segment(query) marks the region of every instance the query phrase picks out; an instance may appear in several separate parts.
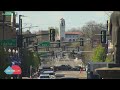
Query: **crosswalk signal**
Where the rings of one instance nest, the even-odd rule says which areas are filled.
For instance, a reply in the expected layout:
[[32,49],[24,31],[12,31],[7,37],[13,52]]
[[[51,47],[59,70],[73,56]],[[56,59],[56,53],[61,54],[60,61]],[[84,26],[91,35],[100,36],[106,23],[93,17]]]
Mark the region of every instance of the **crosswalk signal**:
[[80,46],[84,46],[84,43],[83,38],[80,38]]
[[50,41],[54,42],[55,40],[55,29],[50,29]]
[[17,35],[17,47],[21,48],[23,45],[23,35]]
[[101,33],[101,43],[106,43],[106,38],[107,40],[106,35],[106,30],[102,30]]

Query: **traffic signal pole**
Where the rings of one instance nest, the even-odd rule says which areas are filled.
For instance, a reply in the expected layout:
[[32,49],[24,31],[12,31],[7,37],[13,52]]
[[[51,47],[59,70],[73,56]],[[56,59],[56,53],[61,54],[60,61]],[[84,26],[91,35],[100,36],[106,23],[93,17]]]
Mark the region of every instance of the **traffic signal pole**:
[[[22,21],[21,16],[23,15],[19,15],[19,32],[18,30],[17,39],[18,37],[18,36],[22,36]],[[18,53],[19,51],[18,56],[18,57],[22,59],[22,47],[20,46],[21,47],[17,47],[18,49]],[[17,78],[22,78],[22,76],[21,74],[20,77]],[[18,38],[17,40],[17,44],[18,44]],[[20,38],[20,40],[23,40],[21,38]],[[22,65],[22,61],[21,59],[21,63]],[[21,41],[19,41],[21,42],[23,41]],[[19,45],[17,45],[17,46],[18,46]],[[20,64],[20,66],[21,66],[21,65]]]
[[3,41],[4,39],[4,29],[5,17],[5,11],[3,11]]

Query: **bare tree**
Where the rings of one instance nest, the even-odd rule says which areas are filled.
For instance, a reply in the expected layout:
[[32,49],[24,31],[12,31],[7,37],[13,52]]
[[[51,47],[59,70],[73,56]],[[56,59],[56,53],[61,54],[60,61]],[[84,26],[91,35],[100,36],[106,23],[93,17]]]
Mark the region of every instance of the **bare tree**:
[[[91,21],[87,23],[81,28],[81,30],[84,34],[84,41],[85,39],[84,44],[83,50],[86,51],[92,51],[92,49],[94,48],[96,41],[99,46],[100,42],[100,35],[96,35],[96,34],[100,34],[101,30],[105,29],[105,26],[107,26],[100,23],[96,23],[95,21]],[[91,57],[92,53],[89,53],[85,52],[87,53],[82,53],[83,58],[85,61],[83,62],[86,62],[91,59]],[[99,44],[98,42],[99,40]]]
[[80,28],[72,28],[67,31],[74,32],[80,32]]
[[86,26],[85,24],[81,29],[84,34],[84,36],[86,39],[90,39],[92,46],[93,48],[93,43],[95,39],[100,39],[100,36],[95,34],[100,34],[101,30],[105,29],[105,25],[101,24],[97,24],[95,21],[91,21],[87,23],[86,22]]

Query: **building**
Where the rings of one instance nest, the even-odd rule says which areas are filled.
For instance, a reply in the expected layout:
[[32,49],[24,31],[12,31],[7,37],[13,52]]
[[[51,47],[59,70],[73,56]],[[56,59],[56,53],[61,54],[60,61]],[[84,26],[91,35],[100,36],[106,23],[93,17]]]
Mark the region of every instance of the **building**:
[[32,34],[28,29],[27,31],[23,33],[23,38],[24,36],[23,43],[24,47],[28,47],[32,45],[33,46],[35,42],[36,38],[36,34]]
[[[39,35],[37,36],[36,37],[38,41],[38,42],[49,41],[50,40],[49,37],[49,31],[47,30],[42,31],[44,30],[40,31],[35,35]],[[42,34],[43,34],[43,35],[42,36]],[[45,34],[47,35],[44,35]]]
[[65,40],[65,21],[62,17],[60,20],[61,20],[60,23],[60,40],[63,41]]
[[78,40],[79,38],[83,36],[83,33],[81,32],[65,32],[65,40],[70,42]]
[[11,13],[11,15],[9,16],[5,16],[4,25],[4,32],[3,29],[3,14],[2,16],[3,12],[4,11],[0,11],[0,40],[14,38],[16,38],[16,17],[15,12]]

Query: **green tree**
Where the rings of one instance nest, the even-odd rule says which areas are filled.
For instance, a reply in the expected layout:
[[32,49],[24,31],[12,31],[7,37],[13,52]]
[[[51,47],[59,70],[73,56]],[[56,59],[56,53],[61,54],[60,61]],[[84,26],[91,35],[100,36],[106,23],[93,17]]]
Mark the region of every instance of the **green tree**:
[[22,66],[22,70],[23,74],[21,75],[25,76],[29,76],[30,74],[30,67],[32,64],[32,68],[33,72],[32,70],[33,73],[37,68],[38,70],[38,68],[40,64],[40,59],[37,53],[30,51],[26,49],[23,49],[23,53]]
[[95,62],[105,62],[106,55],[105,50],[105,48],[100,45],[96,47],[93,51],[92,61]]
[[112,57],[113,59],[112,55],[107,55],[105,62],[113,62]]

